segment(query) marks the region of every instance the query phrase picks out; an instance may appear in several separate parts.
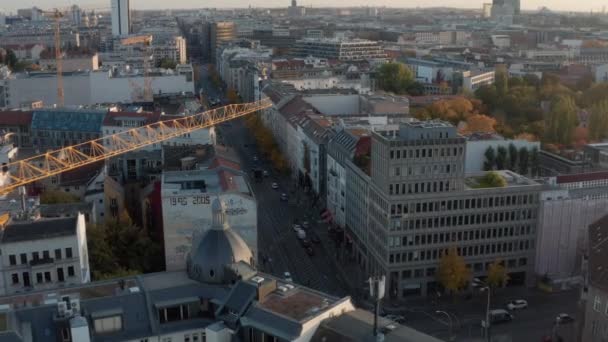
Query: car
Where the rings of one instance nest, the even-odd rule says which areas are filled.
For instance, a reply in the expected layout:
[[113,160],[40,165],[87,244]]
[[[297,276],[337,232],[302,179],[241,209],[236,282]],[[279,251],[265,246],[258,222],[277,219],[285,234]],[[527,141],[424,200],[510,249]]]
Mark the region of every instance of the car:
[[253,161],[256,162],[259,160],[257,156],[255,154],[253,157]]
[[405,323],[405,319],[404,317],[399,315],[390,314],[383,317],[386,318],[388,320],[398,323],[402,324]]
[[289,282],[293,282],[293,280],[291,276],[290,272],[284,272],[284,280],[288,281]]
[[516,299],[518,300],[513,300],[508,303],[507,306],[508,310],[512,310],[510,311],[524,309],[528,307],[528,304],[526,300],[520,299]]
[[299,232],[297,231],[301,230],[301,226],[298,224],[294,224],[293,227],[294,232]]
[[280,197],[280,200],[283,201],[288,201],[288,197],[286,193],[282,193]]
[[311,235],[311,242],[315,244],[320,244],[320,238],[316,235]]
[[270,173],[269,175],[269,172],[266,170],[263,171],[263,176],[265,177],[269,177]]
[[306,247],[306,253],[310,256],[314,256],[314,251],[312,247]]
[[272,189],[276,189],[275,190],[279,188],[279,187],[278,183],[274,182],[273,182],[271,186],[272,186]]
[[565,313],[560,313],[556,318],[556,323],[559,324],[566,324],[574,322],[574,318],[571,316]]
[[302,224],[302,225],[304,229],[308,229],[309,227],[309,223],[308,221],[304,221]]
[[493,309],[495,310],[490,310],[489,315],[491,324],[495,324],[509,322],[513,320],[514,316],[507,311],[502,309]]
[[304,238],[305,239],[301,239],[300,241],[302,245],[302,246],[306,248],[311,247],[311,245],[310,241]]

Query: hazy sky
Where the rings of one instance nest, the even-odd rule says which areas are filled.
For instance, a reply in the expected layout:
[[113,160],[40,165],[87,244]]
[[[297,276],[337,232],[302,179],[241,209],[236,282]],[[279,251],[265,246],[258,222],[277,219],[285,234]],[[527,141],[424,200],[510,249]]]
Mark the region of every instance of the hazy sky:
[[[409,7],[422,6],[426,7],[437,6],[444,6],[474,8],[481,8],[483,2],[491,2],[491,0],[392,0],[338,0],[329,2],[322,0],[298,0],[299,5],[318,7],[323,6],[367,6],[372,4],[376,6]],[[169,5],[175,8],[220,7],[246,7],[250,5],[256,7],[272,7],[287,6],[291,0],[170,0],[131,0],[132,8],[149,9],[165,8]],[[86,8],[108,8],[111,0],[16,0],[0,0],[0,10],[11,12],[19,8],[37,6],[41,8],[66,7],[74,3]],[[600,11],[603,6],[608,6],[608,0],[584,0],[579,2],[570,0],[522,0],[522,9],[536,9],[542,6],[546,6],[552,9],[559,10],[586,11]]]

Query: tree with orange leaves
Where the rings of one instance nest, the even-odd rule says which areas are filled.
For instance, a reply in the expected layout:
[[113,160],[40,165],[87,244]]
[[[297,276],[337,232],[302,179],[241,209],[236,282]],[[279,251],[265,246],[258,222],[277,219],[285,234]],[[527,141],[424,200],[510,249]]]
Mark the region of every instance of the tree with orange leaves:
[[497,123],[495,119],[485,115],[479,114],[472,114],[467,117],[465,123],[464,128],[461,129],[461,133],[485,132],[488,133],[495,132],[495,127],[496,123]]

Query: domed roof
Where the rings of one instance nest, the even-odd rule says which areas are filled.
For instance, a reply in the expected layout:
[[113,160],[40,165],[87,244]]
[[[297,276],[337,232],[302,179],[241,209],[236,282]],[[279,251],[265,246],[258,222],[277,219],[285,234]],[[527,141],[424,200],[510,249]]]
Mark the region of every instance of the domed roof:
[[252,252],[242,238],[228,226],[225,220],[224,209],[218,197],[212,202],[212,216],[213,216],[211,229],[205,232],[197,245],[193,247],[191,253],[188,258],[188,273],[191,279],[206,283],[222,283],[225,279],[224,274],[225,266],[243,261],[251,266],[253,256]]

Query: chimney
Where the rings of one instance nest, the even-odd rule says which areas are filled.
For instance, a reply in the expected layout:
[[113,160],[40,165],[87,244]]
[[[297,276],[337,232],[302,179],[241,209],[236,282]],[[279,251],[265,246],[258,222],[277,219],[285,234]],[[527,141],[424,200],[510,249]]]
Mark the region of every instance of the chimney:
[[263,302],[266,297],[271,293],[277,289],[277,284],[275,279],[266,279],[257,275],[256,277],[251,278],[251,281],[255,283],[258,289],[257,294],[257,298],[258,302]]

